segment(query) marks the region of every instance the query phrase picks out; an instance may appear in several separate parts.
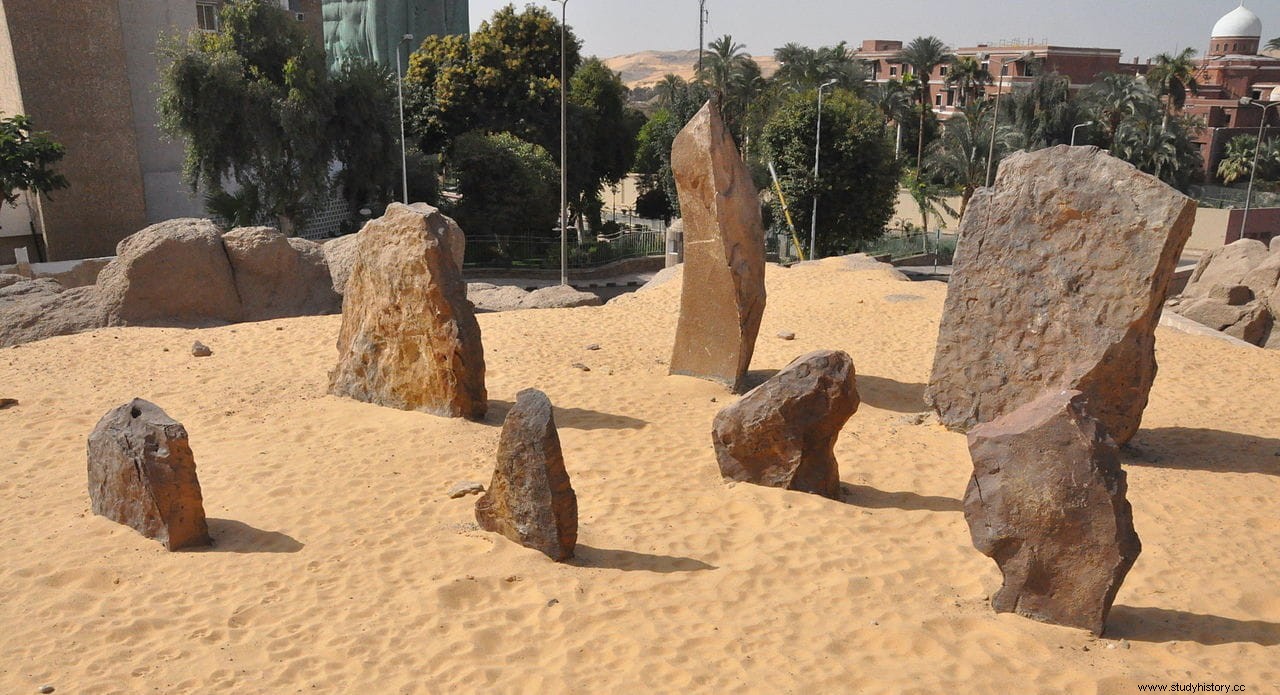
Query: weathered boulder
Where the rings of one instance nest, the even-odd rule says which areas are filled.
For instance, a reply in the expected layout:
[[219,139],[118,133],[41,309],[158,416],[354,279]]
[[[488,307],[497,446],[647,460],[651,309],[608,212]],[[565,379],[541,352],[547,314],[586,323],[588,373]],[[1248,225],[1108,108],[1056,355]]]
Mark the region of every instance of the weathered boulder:
[[328,314],[340,310],[341,298],[333,289],[333,282],[320,244],[305,239],[290,238],[271,227],[245,227],[226,232],[222,238],[232,269],[235,286],[241,302],[243,320],[254,321],[296,316]]
[[467,297],[478,311],[489,311],[494,312],[524,309],[524,301],[529,292],[519,287],[511,285],[496,285],[489,283],[467,283]]
[[201,325],[218,322],[237,322],[244,314],[220,230],[210,220],[190,219],[175,219],[150,226],[123,239],[117,246],[117,257],[100,272],[97,284],[109,325]]
[[949,428],[965,428],[1001,417],[1049,390],[1078,389],[1087,395],[1091,413],[1120,444],[1128,441],[1138,428],[1156,370],[1154,333],[1175,265],[1193,225],[1196,203],[1158,180],[1096,148],[1059,146],[1011,156],[1002,162],[994,188],[975,196],[962,223],[926,398]]
[[346,289],[338,343],[339,361],[330,374],[330,393],[376,404],[452,417],[482,418],[486,411],[485,366],[480,331],[458,267],[447,246],[449,228],[457,226],[442,215],[392,203],[383,217],[370,221],[360,233],[357,255]]
[[88,439],[88,490],[93,512],[133,528],[145,536],[158,540],[171,551],[210,543],[195,463],[185,428],[152,403],[138,398],[110,411],[99,421]]
[[1003,585],[990,600],[996,612],[1012,612],[1041,621],[1082,628],[1100,635],[1117,592],[1141,550],[1126,495],[1126,476],[1119,463],[1116,446],[1098,422],[1087,415],[1086,399],[1079,391],[1057,391],[1048,393],[991,422],[974,427],[967,436],[974,469],[964,500],[964,512],[975,548],[996,561],[1003,575]]
[[1276,293],[1280,290],[1280,254],[1268,254],[1260,263],[1249,271],[1242,279],[1242,284],[1250,289],[1253,294],[1268,307],[1273,316],[1280,317],[1280,300]]
[[573,557],[577,538],[577,500],[565,467],[550,400],[543,392],[528,388],[518,393],[516,402],[505,418],[500,437],[495,471],[487,491],[476,503],[475,516],[481,528],[499,533],[524,546],[540,551],[558,562]]
[[602,304],[598,295],[590,292],[576,290],[572,287],[563,285],[556,285],[533,290],[522,300],[522,307],[527,309],[538,308],[568,308],[588,306],[598,306]]
[[756,189],[717,108],[709,101],[676,136],[672,150],[672,168],[678,191],[684,227],[684,267],[680,314],[669,373],[697,377],[722,383],[735,392],[740,392],[751,360],[766,299],[764,279],[764,235]]
[[322,243],[322,250],[332,281],[332,289],[339,295],[345,294],[346,284],[355,261],[359,238],[359,233],[342,236]]
[[1217,330],[1255,345],[1261,345],[1269,333],[1273,324],[1273,317],[1263,303],[1256,301],[1247,301],[1242,304],[1233,304],[1226,298],[1211,295],[1185,300],[1176,307],[1177,313],[1212,329]]
[[55,281],[46,279],[32,280],[22,279],[0,287],[0,347],[22,344],[55,336],[72,334],[106,326],[106,316],[95,287],[82,287],[65,290]]
[[1208,298],[1232,306],[1242,306],[1254,300],[1255,296],[1252,290],[1246,285],[1235,285],[1229,286],[1215,285],[1208,295]]
[[1200,258],[1182,293],[1183,297],[1207,296],[1216,285],[1228,286],[1246,284],[1243,280],[1246,274],[1265,260],[1268,254],[1267,246],[1261,242],[1253,239],[1242,239],[1209,251]]
[[771,378],[716,414],[713,425],[713,442],[722,476],[727,479],[814,493],[837,499],[840,491],[838,465],[833,452],[840,430],[859,405],[854,366],[849,355],[841,351],[824,350],[809,353],[798,358]]

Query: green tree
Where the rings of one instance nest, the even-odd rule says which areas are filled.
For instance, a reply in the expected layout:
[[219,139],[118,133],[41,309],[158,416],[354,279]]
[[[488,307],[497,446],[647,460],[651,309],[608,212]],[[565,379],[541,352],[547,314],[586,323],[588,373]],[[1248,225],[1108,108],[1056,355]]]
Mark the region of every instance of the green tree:
[[1177,54],[1160,53],[1155,58],[1155,62],[1146,76],[1146,81],[1158,97],[1163,98],[1165,106],[1162,127],[1167,127],[1170,114],[1175,111],[1180,112],[1184,107],[1188,94],[1194,95],[1198,93],[1199,85],[1197,78],[1198,66],[1194,60],[1197,50],[1187,47]]
[[[985,185],[988,149],[990,144],[992,121],[991,110],[979,103],[963,108],[960,113],[949,120],[940,138],[931,143],[926,150],[924,177],[928,180],[938,180],[961,191],[961,202],[957,215],[962,220],[975,190]],[[997,132],[995,155],[996,164],[1010,148],[1014,132],[1010,127],[1000,127]],[[911,184],[915,184],[913,172]]]
[[69,187],[68,179],[51,169],[65,154],[65,147],[54,141],[48,133],[35,130],[29,117],[20,113],[11,117],[0,119],[0,182],[5,203],[11,205],[17,202],[20,192],[27,191],[47,195],[53,191]]
[[242,0],[223,5],[219,33],[194,31],[184,40],[171,41],[161,49],[167,60],[161,74],[159,108],[162,129],[187,141],[184,177],[194,191],[201,188],[213,195],[224,193],[228,181],[234,184],[265,213],[278,217],[281,229],[289,234],[311,204],[322,199],[328,192],[328,169],[334,153],[328,138],[334,107],[323,51],[313,45],[300,26],[290,15],[266,0]]
[[1201,167],[1199,149],[1194,140],[1203,125],[1198,118],[1183,114],[1169,116],[1162,102],[1144,80],[1135,76],[1108,74],[1088,88],[1082,96],[1086,111],[1099,126],[1100,145],[1119,157],[1179,188],[1185,189],[1192,181]]
[[844,41],[832,46],[826,46],[815,49],[791,43],[775,50],[774,56],[779,65],[778,71],[769,79],[790,91],[797,92],[816,88],[820,85],[833,80],[837,88],[861,93],[866,77],[865,67]]
[[357,209],[366,205],[379,210],[397,197],[393,192],[399,190],[401,182],[398,116],[394,76],[386,69],[366,59],[345,60],[337,74],[332,76],[333,113],[327,136],[333,148],[333,157],[344,165],[336,177],[350,208]]
[[637,134],[636,155],[633,168],[640,176],[639,189],[642,194],[655,190],[661,190],[675,216],[679,214],[679,204],[678,195],[671,169],[671,152],[674,138],[709,98],[707,87],[700,83],[685,83],[681,81],[677,89],[672,92],[668,106],[655,112]]
[[751,104],[764,90],[765,85],[759,66],[745,51],[745,45],[734,42],[731,35],[725,35],[708,43],[709,50],[703,52],[702,70],[696,77],[718,100],[726,125],[740,146],[745,144],[744,120]]
[[1273,138],[1266,142],[1258,149],[1258,138],[1252,135],[1238,135],[1228,141],[1224,153],[1217,170],[1217,174],[1225,184],[1229,185],[1241,179],[1246,179],[1251,175],[1256,151],[1257,165],[1256,181],[1280,181],[1280,139]]
[[1265,49],[1271,51],[1280,51],[1280,36],[1272,39],[1265,45]]
[[[452,139],[468,131],[508,132],[551,151],[559,152],[560,114],[560,21],[548,10],[530,4],[519,12],[507,4],[469,36],[430,36],[411,56],[405,78],[406,102],[409,126],[424,153],[444,152]],[[566,73],[571,77],[581,65],[580,41],[566,28]]]
[[1069,78],[1055,73],[1040,73],[1027,88],[1014,92],[1005,97],[1009,106],[1002,110],[1002,118],[1007,119],[1021,135],[1021,146],[1029,149],[1037,149],[1071,142],[1071,131],[1076,124],[1090,120],[1081,105],[1071,97]]
[[627,91],[618,74],[610,70],[597,57],[586,60],[570,80],[570,118],[568,182],[571,209],[578,220],[587,219],[594,230],[601,225],[601,185],[615,184],[626,177],[634,160],[636,148],[636,136],[642,125],[643,115],[626,107]]
[[510,133],[488,134],[477,131],[456,137],[448,154],[451,178],[455,181],[460,198],[446,210],[469,235],[502,237],[521,235],[551,239],[559,214],[559,179],[557,166],[545,149],[538,145],[524,141]]
[[985,86],[992,83],[993,79],[990,73],[974,56],[952,56],[946,80],[947,85],[954,87],[958,90],[960,97],[960,106],[966,106],[976,101],[982,93]]
[[908,167],[903,170],[901,177],[901,186],[912,198],[921,213],[922,225],[922,232],[927,234],[929,230],[929,219],[930,215],[940,219],[943,213],[956,216],[956,211],[950,207],[946,200],[949,191],[930,180],[927,174],[923,175],[916,170]]
[[[815,181],[812,174],[817,100],[815,91],[789,95],[766,125],[762,137],[765,155],[775,164],[797,228],[809,228],[813,195],[820,195],[818,249],[821,255],[843,254],[858,250],[867,242],[880,237],[894,210],[898,175],[898,167],[889,141],[883,137],[883,119],[875,106],[846,91],[837,90],[823,100],[820,179]],[[773,201],[775,219],[783,219],[779,202]]]
[[935,36],[915,37],[895,58],[900,62],[910,66],[919,81],[918,94],[919,99],[918,104],[920,111],[917,138],[917,163],[916,170],[920,169],[924,151],[925,122],[926,112],[932,112],[932,102],[929,82],[932,72],[936,67],[949,59],[950,55],[944,43]]

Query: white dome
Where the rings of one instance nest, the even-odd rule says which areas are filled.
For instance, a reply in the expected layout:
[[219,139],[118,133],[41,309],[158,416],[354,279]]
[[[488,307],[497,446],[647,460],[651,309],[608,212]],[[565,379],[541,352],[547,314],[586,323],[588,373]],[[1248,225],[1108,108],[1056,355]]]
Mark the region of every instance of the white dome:
[[1238,37],[1261,37],[1262,33],[1261,21],[1256,14],[1246,8],[1242,4],[1222,17],[1214,26],[1211,36],[1215,38]]

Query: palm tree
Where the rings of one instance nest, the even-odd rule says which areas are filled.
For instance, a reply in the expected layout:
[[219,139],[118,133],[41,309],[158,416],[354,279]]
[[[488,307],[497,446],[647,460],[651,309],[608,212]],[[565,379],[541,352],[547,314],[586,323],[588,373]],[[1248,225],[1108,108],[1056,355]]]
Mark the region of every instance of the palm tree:
[[[925,174],[927,178],[939,178],[949,185],[960,189],[962,197],[957,217],[962,220],[975,190],[985,185],[987,152],[993,115],[984,103],[977,103],[962,109],[960,114],[949,119],[941,137],[928,146],[925,161]],[[1009,148],[1016,131],[1003,126],[997,133],[996,159]]]
[[1228,185],[1243,177],[1247,176],[1250,172],[1257,142],[1256,136],[1248,135],[1240,135],[1229,140],[1224,151],[1224,155],[1219,164],[1217,172],[1223,183]]
[[1152,104],[1158,104],[1154,95],[1143,81],[1132,75],[1107,74],[1086,89],[1082,96],[1085,103],[1092,113],[1094,121],[1099,125],[1103,138],[1100,147],[1110,148],[1114,142],[1119,127],[1126,119],[1148,110]]
[[920,174],[918,170],[907,167],[903,169],[901,180],[902,187],[906,189],[918,206],[922,219],[922,232],[927,236],[929,229],[929,215],[932,214],[936,217],[941,217],[943,212],[954,217],[958,213],[946,202],[947,191]]
[[1268,50],[1276,51],[1280,51],[1280,37],[1271,39],[1266,45],[1265,48]]
[[897,128],[897,136],[895,150],[895,158],[901,146],[901,125],[903,121],[911,112],[912,91],[900,81],[891,79],[884,83],[877,85],[870,95],[871,102],[878,108],[885,118],[885,128],[892,122]]
[[929,81],[932,71],[939,65],[948,60],[949,54],[946,46],[941,40],[933,36],[915,38],[897,55],[896,60],[912,67],[913,73],[920,79],[919,102],[920,107],[919,124],[919,133],[916,170],[919,171],[923,157],[924,120],[926,111],[931,106]]
[[654,86],[654,90],[657,97],[658,105],[662,107],[668,107],[681,95],[686,91],[688,86],[685,80],[674,74],[669,73],[658,83]]
[[984,86],[993,82],[992,74],[973,56],[957,56],[952,59],[946,80],[947,85],[956,87],[959,91],[961,106],[967,106],[980,94]]
[[833,46],[827,46],[814,49],[791,43],[775,50],[774,56],[779,64],[778,72],[770,79],[794,92],[800,92],[813,89],[830,80],[835,80],[838,88],[860,93],[866,77],[865,67],[843,41]]
[[1169,115],[1172,110],[1181,111],[1185,104],[1188,92],[1192,95],[1198,94],[1199,85],[1196,76],[1198,67],[1193,59],[1197,51],[1189,47],[1174,55],[1162,53],[1155,57],[1155,63],[1146,77],[1147,83],[1158,97],[1163,97],[1165,101],[1164,116],[1161,128],[1167,128]]
[[1069,79],[1056,73],[1037,75],[1028,88],[1007,97],[1011,103],[1007,112],[1024,139],[1026,146],[1035,149],[1069,142],[1073,125],[1089,119],[1083,115],[1080,105],[1071,98]]
[[745,44],[735,43],[731,35],[727,34],[708,43],[707,50],[703,51],[703,66],[696,78],[724,95],[732,81],[734,72],[740,69],[743,62],[752,60],[745,52]]
[[697,79],[711,89],[718,98],[727,126],[739,141],[745,145],[741,125],[751,103],[763,91],[765,84],[758,65],[745,51],[745,45],[734,42],[731,35],[727,34],[707,44],[710,51],[704,51],[702,70]]

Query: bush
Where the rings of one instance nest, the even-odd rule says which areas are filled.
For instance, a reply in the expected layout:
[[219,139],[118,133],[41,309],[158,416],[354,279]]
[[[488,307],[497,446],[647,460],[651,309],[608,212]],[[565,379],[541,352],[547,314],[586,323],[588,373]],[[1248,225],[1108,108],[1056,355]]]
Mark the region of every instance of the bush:
[[445,210],[467,234],[551,237],[559,215],[558,169],[544,148],[521,140],[510,133],[488,134],[472,132],[456,138],[449,159],[461,198]]

